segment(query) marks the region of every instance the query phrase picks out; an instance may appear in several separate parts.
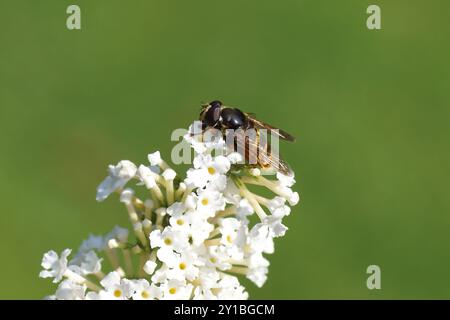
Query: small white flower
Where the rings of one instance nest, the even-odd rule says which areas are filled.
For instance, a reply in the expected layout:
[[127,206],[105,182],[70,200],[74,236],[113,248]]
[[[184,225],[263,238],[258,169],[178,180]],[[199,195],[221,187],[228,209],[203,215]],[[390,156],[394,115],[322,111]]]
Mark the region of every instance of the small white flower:
[[290,206],[284,205],[283,206],[276,208],[272,211],[272,213],[274,216],[281,217],[288,216],[290,214],[291,210]]
[[203,214],[207,217],[213,217],[217,211],[223,210],[225,207],[225,201],[221,193],[217,191],[204,190],[199,193],[197,197],[197,207],[196,205],[198,211]]
[[192,281],[198,276],[199,270],[197,267],[198,263],[198,257],[193,253],[188,250],[184,250],[182,254],[177,254],[173,253],[174,257],[173,259],[170,259],[170,263],[168,265],[170,269],[167,274],[169,279],[187,280]]
[[163,161],[162,159],[159,151],[156,151],[156,152],[148,154],[148,159],[150,163],[152,166],[156,166],[160,165]]
[[187,186],[197,187],[201,187],[202,188],[206,186],[208,182],[208,177],[209,177],[206,170],[189,169],[187,172],[187,177],[184,181]]
[[214,179],[210,181],[209,182],[206,188],[206,189],[211,190],[222,192],[226,189],[227,185],[228,179],[226,175],[219,175]]
[[187,235],[189,235],[189,234],[191,230],[191,215],[189,214],[184,214],[183,210],[170,210],[170,214],[169,211],[170,207],[169,206],[168,211],[168,212],[171,216],[169,220],[170,225],[174,231],[179,231]]
[[239,204],[239,203],[242,198],[240,195],[240,191],[239,189],[233,181],[232,179],[228,178],[226,183],[226,187],[223,191],[223,195],[227,203],[233,204],[235,205]]
[[195,210],[196,208],[196,198],[194,193],[190,193],[192,194],[187,195],[185,201],[184,200],[184,205],[186,210]]
[[300,199],[299,194],[297,192],[293,192],[289,198],[288,201],[291,206],[293,206],[297,205]]
[[84,254],[81,252],[76,255],[75,258],[70,261],[70,268],[77,273],[82,275],[95,274],[101,271],[101,263],[103,259],[98,257],[96,253],[92,250]]
[[206,155],[200,154],[194,158],[193,165],[194,163],[194,169],[189,169],[187,173],[187,177],[185,181],[187,185],[192,185],[196,187],[202,188],[206,186],[209,182],[220,178],[220,176],[225,175],[229,170],[231,165],[230,161],[227,157],[223,156],[218,156],[213,158],[210,154]]
[[87,292],[85,296],[85,300],[100,300],[100,295],[96,292],[92,291],[88,291],[90,292]]
[[43,257],[41,265],[44,269],[40,272],[39,276],[42,278],[47,278],[52,277],[54,278],[53,282],[56,283],[60,281],[64,275],[67,269],[68,265],[68,261],[67,257],[70,255],[71,251],[70,249],[66,249],[61,253],[61,257],[54,251],[48,251]]
[[97,194],[96,201],[103,201],[113,192],[124,187],[127,182],[135,176],[137,169],[135,165],[131,162],[127,160],[121,160],[116,166],[110,165],[108,169],[110,175],[97,187]]
[[216,268],[220,270],[227,270],[231,268],[231,263],[229,262],[230,258],[225,247],[223,246],[211,246],[208,250],[209,256],[206,257],[206,265],[210,267]]
[[274,253],[274,246],[273,237],[267,225],[262,223],[259,223],[252,228],[249,235],[248,243],[253,252],[262,252],[270,254]]
[[248,224],[248,220],[247,216],[249,216],[253,214],[254,213],[254,209],[251,205],[248,200],[244,198],[239,201],[237,206],[236,207],[236,215],[243,223]]
[[162,174],[163,178],[167,181],[169,181],[174,180],[176,176],[176,172],[172,169],[166,169]]
[[106,275],[100,282],[101,285],[106,289],[112,288],[114,286],[120,284],[121,278],[120,274],[118,272],[114,271]]
[[122,190],[120,197],[120,202],[124,203],[125,204],[131,204],[133,199],[134,193],[135,192],[131,189],[129,188]]
[[159,230],[155,230],[150,233],[150,244],[152,248],[158,247],[157,256],[160,261],[170,264],[174,258],[173,251],[180,252],[189,245],[187,235],[179,231],[172,230],[170,226],[165,228],[162,232]]
[[157,265],[154,261],[148,260],[144,265],[143,269],[147,274],[152,275],[154,272],[157,266]]
[[146,189],[151,189],[155,187],[156,185],[155,174],[149,167],[142,165],[140,165],[137,171],[137,176],[140,181],[148,188]]
[[276,176],[281,185],[287,187],[292,187],[295,183],[295,181],[294,176],[289,176],[285,175],[280,172],[277,172]]
[[80,252],[87,252],[91,250],[102,250],[105,246],[105,241],[103,236],[98,236],[90,234],[88,239],[83,241],[79,249]]
[[194,150],[198,154],[203,154],[209,152],[214,149],[214,150],[223,151],[225,147],[225,142],[220,131],[218,130],[202,130],[202,125],[201,121],[196,121],[188,128],[188,133],[184,136],[184,140],[189,143]]
[[192,211],[187,214],[187,216],[190,222],[189,237],[191,239],[194,246],[199,246],[209,237],[210,233],[214,230],[214,226],[206,220],[204,216],[203,216],[197,211]]
[[151,300],[160,299],[162,294],[161,289],[154,285],[150,285],[148,281],[144,279],[140,279],[135,281],[134,282],[134,292],[131,296],[133,300]]
[[194,134],[194,128],[195,127],[191,126],[188,131],[188,133],[183,136],[184,140],[185,141],[189,144],[191,145],[191,146],[197,154],[203,153],[207,151],[207,147],[206,146],[201,140],[200,133],[201,135],[201,126],[197,133],[199,134]]
[[227,219],[222,219],[220,222],[220,232],[222,236],[221,239],[221,244],[225,245],[226,246],[232,246],[234,243],[238,235],[238,231],[241,226],[241,225],[240,221],[234,218],[225,218]]
[[118,226],[115,226],[112,231],[108,233],[105,237],[105,241],[107,244],[109,240],[114,239],[118,241],[120,243],[126,243],[127,241],[129,232],[128,229],[122,228]]
[[248,294],[245,290],[245,288],[240,285],[238,280],[235,276],[223,275],[221,280],[219,282],[219,286],[220,290],[218,294],[218,299],[221,300],[236,300],[234,299],[244,300],[248,299]]
[[281,217],[278,217],[273,215],[271,216],[267,216],[263,222],[263,224],[267,226],[269,229],[270,234],[274,237],[281,237],[285,235],[285,233],[288,229],[284,224],[283,226],[282,221]]
[[299,201],[299,195],[298,193],[293,191],[288,187],[281,185],[279,185],[277,189],[289,203],[292,206],[296,205]]
[[152,248],[158,247],[163,248],[169,248],[176,251],[179,251],[185,247],[187,243],[187,238],[185,238],[181,232],[175,231],[169,226],[165,228],[162,232],[159,230],[155,230],[150,233],[150,243]]
[[167,264],[163,263],[160,268],[157,269],[154,273],[151,278],[152,283],[155,284],[159,284],[163,283],[167,281],[167,273],[169,270],[169,266],[168,268]]
[[209,267],[199,267],[199,273],[198,277],[196,281],[204,290],[202,291],[210,293],[212,289],[220,288],[217,282],[221,279],[221,274],[217,269]]
[[69,280],[63,280],[59,285],[55,293],[55,298],[58,300],[83,300],[85,297],[86,286],[75,283]]
[[99,294],[100,299],[105,300],[124,300],[128,299],[133,291],[132,283],[121,278],[120,274],[116,270],[106,275],[100,283],[105,290],[100,291]]
[[270,264],[268,260],[259,252],[254,252],[247,260],[248,264],[247,277],[249,279],[257,285],[258,287],[262,287],[267,279],[268,268]]
[[198,286],[194,288],[193,296],[192,300],[216,300],[218,299],[216,295],[214,294],[210,288],[206,288],[202,286]]
[[277,196],[272,199],[268,201],[268,206],[267,206],[272,213],[277,209],[285,205],[286,199],[282,197]]
[[173,279],[161,284],[161,288],[163,292],[163,296],[162,299],[165,300],[186,300],[190,298],[193,290],[193,285],[191,284],[187,284],[183,281]]
[[247,275],[247,278],[257,285],[258,287],[262,287],[266,281],[267,279],[268,268],[266,267],[257,267],[259,268],[255,268],[249,269],[249,271]]
[[281,217],[289,215],[291,210],[289,206],[285,205],[286,201],[286,199],[278,196],[266,202],[265,204],[272,214],[275,216]]
[[184,213],[186,208],[184,204],[180,202],[176,202],[167,208],[167,214],[169,214],[171,216],[178,216]]

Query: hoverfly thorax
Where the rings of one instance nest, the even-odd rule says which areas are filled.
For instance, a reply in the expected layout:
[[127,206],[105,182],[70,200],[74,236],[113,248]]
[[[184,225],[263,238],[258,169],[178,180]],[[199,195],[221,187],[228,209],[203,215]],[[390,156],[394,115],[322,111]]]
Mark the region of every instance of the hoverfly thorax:
[[243,129],[247,127],[247,118],[243,112],[238,109],[234,108],[224,108],[221,113],[221,123],[225,128],[232,129],[238,129],[242,128]]

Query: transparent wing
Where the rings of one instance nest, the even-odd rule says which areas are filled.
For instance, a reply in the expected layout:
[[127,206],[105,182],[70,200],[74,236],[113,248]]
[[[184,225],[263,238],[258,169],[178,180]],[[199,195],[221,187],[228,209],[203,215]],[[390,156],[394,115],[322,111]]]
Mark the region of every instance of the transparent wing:
[[263,169],[273,169],[280,172],[285,175],[292,176],[292,171],[287,163],[280,158],[279,154],[272,152],[270,144],[257,133],[255,136],[247,136],[243,130],[235,133],[236,140],[234,141],[234,145],[228,147],[233,147],[233,150],[236,151],[242,155],[248,165],[254,165],[262,168]]
[[283,130],[275,127],[257,119],[256,119],[254,114],[252,113],[246,113],[248,120],[253,127],[257,129],[266,129],[273,133],[277,135],[282,139],[290,142],[294,142],[295,141],[295,137],[289,134]]

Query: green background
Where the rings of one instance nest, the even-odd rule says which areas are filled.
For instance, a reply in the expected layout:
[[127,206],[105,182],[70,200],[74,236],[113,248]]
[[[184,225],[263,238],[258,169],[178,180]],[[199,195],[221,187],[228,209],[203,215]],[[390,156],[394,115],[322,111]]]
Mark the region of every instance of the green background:
[[[246,282],[251,298],[358,298],[450,298],[450,252],[449,248],[450,200],[448,194],[450,153],[449,142],[450,29],[449,24],[450,1],[319,1],[315,0],[147,1],[89,0],[81,1],[42,1],[1,0],[0,5],[0,223],[0,298],[39,299],[55,290],[50,281],[38,278],[42,254],[50,249],[76,248],[89,233],[105,233],[117,224],[128,225],[126,212],[115,198],[96,204],[95,188],[106,175],[106,166],[123,158],[139,163],[145,162],[147,153],[159,149],[167,160],[173,143],[169,140],[172,129],[187,127],[198,115],[200,102],[218,99],[257,115],[261,119],[285,129],[298,137],[296,144],[283,144],[280,149],[297,174],[297,186],[303,200],[285,221],[290,229],[285,237],[276,241],[276,252],[271,257],[269,280],[261,290]],[[77,3],[82,9],[82,31],[68,31],[65,25],[67,5]],[[382,31],[371,31],[366,28],[366,7],[373,3],[380,5],[382,12]],[[373,264],[380,265],[382,273],[382,289],[370,291],[366,286],[366,267]]]

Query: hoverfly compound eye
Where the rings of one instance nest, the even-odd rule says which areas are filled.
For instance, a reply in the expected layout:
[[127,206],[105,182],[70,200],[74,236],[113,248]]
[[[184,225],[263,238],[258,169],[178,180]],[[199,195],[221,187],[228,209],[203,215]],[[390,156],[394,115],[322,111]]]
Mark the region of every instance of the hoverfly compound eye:
[[213,126],[218,122],[220,118],[221,108],[222,105],[220,101],[214,101],[209,104],[210,105],[208,109],[205,114],[204,121],[207,126]]

